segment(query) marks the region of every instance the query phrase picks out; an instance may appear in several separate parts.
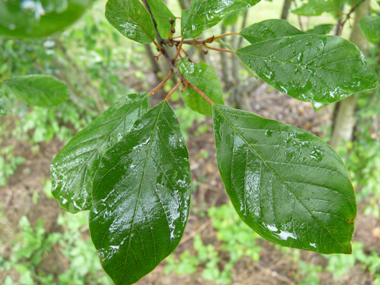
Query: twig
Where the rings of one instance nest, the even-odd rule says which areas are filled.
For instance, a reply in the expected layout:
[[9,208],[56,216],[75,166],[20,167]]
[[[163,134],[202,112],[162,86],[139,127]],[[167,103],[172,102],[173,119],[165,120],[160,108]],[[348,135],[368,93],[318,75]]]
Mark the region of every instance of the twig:
[[178,82],[169,93],[166,97],[165,100],[168,101],[174,92],[179,88],[181,84],[181,80],[178,81]]
[[193,46],[204,53],[202,54],[206,54],[205,55],[209,53],[207,52],[209,51],[201,49],[199,46],[194,44]]
[[236,35],[240,35],[240,33],[236,32],[230,32],[232,33],[228,33],[224,34],[214,37],[214,40],[225,37],[230,36]]
[[200,226],[197,230],[192,232],[181,240],[181,244],[182,244],[190,240],[202,232],[211,224],[212,220],[210,219]]
[[212,105],[215,105],[213,101],[204,93],[190,82],[188,82],[188,85],[192,88],[197,92]]
[[179,55],[182,48],[182,47],[184,40],[183,38],[180,43],[178,49],[177,47],[177,52],[173,59],[176,59]]
[[173,73],[173,70],[170,70],[169,74],[167,76],[158,86],[148,93],[148,97],[149,97],[162,87],[171,77]]
[[222,52],[235,53],[235,51],[234,51],[223,49],[216,48],[205,45],[207,44],[202,44],[202,46],[208,49],[214,50]]
[[269,269],[265,268],[256,262],[254,264],[255,267],[264,272],[268,275],[269,275],[277,279],[278,280],[288,284],[292,284],[293,282],[291,280],[284,276],[279,274],[276,272]]
[[351,8],[349,12],[347,14],[346,19],[343,23],[343,24],[349,19],[350,19],[351,14],[354,12],[355,12],[355,10],[366,0],[361,0],[361,1]]

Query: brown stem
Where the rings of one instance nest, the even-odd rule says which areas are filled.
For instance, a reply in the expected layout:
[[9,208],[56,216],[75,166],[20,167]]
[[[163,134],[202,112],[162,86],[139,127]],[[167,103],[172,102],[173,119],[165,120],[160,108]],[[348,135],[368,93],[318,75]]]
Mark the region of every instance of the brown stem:
[[149,97],[162,87],[171,77],[173,73],[173,70],[170,70],[169,74],[167,76],[158,86],[148,93],[148,97]]
[[198,93],[212,105],[215,105],[213,101],[204,93],[190,82],[188,82],[188,85]]
[[179,88],[181,84],[181,80],[178,81],[178,82],[168,94],[165,99],[167,101],[168,101],[174,92]]
[[222,52],[235,53],[235,51],[234,51],[223,49],[216,48],[205,45],[207,44],[202,44],[202,46],[208,49],[214,50]]
[[194,47],[203,52],[203,54],[207,54],[209,52],[206,50],[201,49],[198,45],[193,45]]
[[182,39],[177,50],[177,52],[173,59],[175,59],[180,55],[180,51],[181,51],[184,40],[185,39]]
[[228,33],[224,34],[214,37],[214,40],[225,37],[230,36],[236,35],[240,35],[240,33],[236,32],[231,32],[233,33]]

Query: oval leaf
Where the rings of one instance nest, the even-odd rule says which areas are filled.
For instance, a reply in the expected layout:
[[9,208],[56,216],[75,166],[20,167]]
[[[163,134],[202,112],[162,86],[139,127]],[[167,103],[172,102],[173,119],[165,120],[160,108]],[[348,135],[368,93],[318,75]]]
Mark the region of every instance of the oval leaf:
[[35,106],[46,107],[50,107],[58,105],[63,102],[67,101],[70,95],[69,94],[68,86],[63,82],[52,77],[43,75],[29,75],[27,76],[21,76],[8,79],[4,81],[5,85],[11,94],[12,94],[22,101],[30,105]]
[[[152,12],[154,18],[157,24],[157,28],[160,35],[163,39],[168,39],[170,35],[171,31],[171,27],[170,20],[176,21],[176,18],[168,8],[162,0],[147,0],[147,1]],[[172,26],[175,27],[175,21]]]
[[106,10],[105,15],[110,24],[111,24],[122,34],[126,37],[137,42],[144,44],[148,44],[154,41],[155,35],[155,31],[152,19],[148,12],[139,0],[108,0],[106,4]]
[[[202,91],[215,103],[224,105],[223,92],[219,79],[214,69],[202,61],[198,64],[194,63],[190,63],[187,58],[183,58],[179,64],[179,70],[182,75],[191,83]],[[188,106],[193,110],[200,113],[205,115],[212,116],[212,108],[210,104],[202,96],[189,86],[188,86],[182,94],[183,99],[187,106]]]
[[217,24],[230,13],[234,11],[242,9],[249,8],[255,5],[261,1],[259,0],[233,0],[229,1],[221,0],[206,1],[202,0],[192,0],[189,10],[183,10],[181,18],[182,28],[181,26],[183,38],[194,38],[200,35],[205,30],[209,29]]
[[331,103],[341,100],[354,93],[375,88],[380,84],[379,77],[367,63],[363,54],[356,46],[348,41],[336,36],[310,35],[296,35],[292,36],[265,40],[241,49],[236,52],[241,61],[250,68],[265,81],[277,89],[299,100],[308,102]]
[[131,132],[107,152],[102,160],[94,182],[93,195],[93,206],[89,216],[91,236],[102,262],[103,267],[117,285],[134,283],[151,271],[178,246],[184,231],[188,218],[191,189],[191,177],[188,153],[180,129],[178,121],[168,103],[164,101],[137,120]]
[[360,19],[359,24],[359,25],[363,33],[368,40],[369,41],[374,44],[380,43],[380,16],[367,16]]
[[272,120],[262,118],[248,112],[234,109],[219,105],[215,105],[213,109],[214,115],[214,128],[217,151],[217,161],[222,180],[236,210],[243,221],[263,237],[270,241],[281,245],[328,254],[333,253],[351,253],[351,241],[354,231],[354,221],[357,211],[355,195],[348,173],[342,161],[335,151],[317,137],[300,129]]
[[128,133],[137,119],[148,110],[148,100],[147,93],[141,93],[139,94],[131,94],[122,98],[71,139],[67,145],[60,151],[54,159],[51,165],[52,189],[52,194],[59,202],[61,209],[74,213],[85,210],[90,210],[92,203],[91,192],[93,180],[101,158],[106,151]]
[[4,116],[10,113],[11,113],[11,104],[8,98],[4,95],[2,91],[0,89],[0,116]]
[[2,0],[0,0],[0,36],[15,37],[45,37],[50,35],[67,27],[81,17],[94,1],[88,0],[47,1]]
[[246,40],[253,44],[267,40],[282,37],[296,35],[305,34],[293,26],[289,24],[289,22],[285,20],[277,19],[272,19],[270,20],[266,20],[252,25],[242,30],[240,33]]

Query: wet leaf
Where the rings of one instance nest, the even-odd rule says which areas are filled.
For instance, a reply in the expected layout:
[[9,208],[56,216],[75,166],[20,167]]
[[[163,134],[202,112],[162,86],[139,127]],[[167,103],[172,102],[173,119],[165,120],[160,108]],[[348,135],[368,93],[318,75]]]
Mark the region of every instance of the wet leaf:
[[[171,25],[169,21],[172,20],[176,21],[176,18],[168,8],[162,0],[147,0],[148,3],[151,10],[153,14],[153,16],[157,24],[157,28],[160,35],[163,39],[168,39],[170,35],[171,29]],[[175,28],[175,21],[173,25]]]
[[67,27],[81,17],[94,1],[88,0],[47,1],[0,0],[0,36],[15,37],[19,38],[24,37],[45,37],[50,35]]
[[69,97],[69,91],[67,85],[63,82],[52,77],[43,75],[28,75],[26,76],[20,76],[8,79],[3,81],[8,91],[22,101],[30,105],[35,106],[46,107],[50,107],[58,105],[63,102],[67,101]]
[[217,24],[230,13],[234,11],[242,9],[249,8],[257,4],[261,0],[229,0],[231,1],[219,0],[208,1],[200,0],[192,0],[189,10],[183,10],[181,18],[182,24],[182,36],[185,38],[194,38],[200,35],[205,30],[209,29]]
[[164,101],[137,120],[130,133],[107,152],[102,160],[94,182],[93,195],[93,206],[89,216],[91,236],[102,262],[103,267],[117,285],[131,284],[136,282],[151,271],[177,247],[183,234],[188,218],[191,189],[191,177],[188,153],[180,130],[179,123],[168,103]]
[[57,155],[54,159],[51,165],[52,187],[52,194],[58,201],[62,209],[72,213],[91,209],[92,202],[91,193],[93,180],[101,159],[105,152],[124,137],[130,130],[137,119],[148,110],[148,100],[147,93],[141,93],[137,94],[131,94],[121,98],[105,112],[99,116],[90,124],[72,138],[69,142]]
[[235,208],[242,220],[256,232],[269,241],[285,246],[328,254],[335,253],[351,253],[351,241],[354,231],[354,221],[357,211],[354,189],[351,183],[348,172],[341,159],[334,150],[316,136],[292,126],[257,116],[248,112],[234,109],[216,104],[213,108],[214,118],[214,128],[217,151],[217,163],[223,182]]
[[334,25],[332,24],[320,24],[322,25],[318,25],[313,28],[306,31],[306,33],[313,34],[317,34],[322,35],[329,34],[332,30],[334,27]]
[[262,79],[277,89],[299,100],[308,102],[331,103],[341,100],[354,93],[375,88],[380,84],[379,77],[367,63],[363,53],[353,44],[348,41],[336,36],[310,35],[296,35],[292,36],[270,39],[259,42],[236,51],[237,56]]
[[246,40],[253,44],[267,40],[282,37],[296,35],[305,34],[293,26],[289,24],[289,22],[285,20],[277,19],[272,19],[270,20],[266,20],[252,25],[242,30],[240,33]]
[[[198,88],[202,91],[215,103],[222,104],[224,105],[223,92],[219,79],[214,69],[205,63],[201,62],[197,64],[188,62],[187,58],[185,58],[180,61],[179,66],[179,71],[187,80]],[[182,97],[187,106],[193,110],[200,113],[205,115],[212,116],[212,108],[210,104],[197,92],[189,86],[188,86],[186,90],[182,93]]]
[[362,31],[365,36],[368,40],[369,41],[374,44],[380,43],[380,16],[368,16],[360,19],[359,24]]
[[108,21],[122,34],[126,37],[137,42],[144,44],[148,44],[154,41],[155,35],[155,31],[154,27],[153,22],[150,15],[143,5],[139,0],[108,0],[106,6],[106,10],[105,14]]
[[11,113],[11,104],[9,100],[0,89],[0,116],[4,116],[10,113]]

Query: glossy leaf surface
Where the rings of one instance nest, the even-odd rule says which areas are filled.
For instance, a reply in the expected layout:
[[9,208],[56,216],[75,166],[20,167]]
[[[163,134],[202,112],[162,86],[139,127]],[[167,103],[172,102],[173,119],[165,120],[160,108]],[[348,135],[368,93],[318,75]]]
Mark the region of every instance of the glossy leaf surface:
[[222,180],[236,210],[243,221],[263,237],[270,241],[281,245],[328,254],[333,253],[351,253],[351,241],[354,231],[354,221],[357,211],[355,195],[348,172],[339,156],[325,143],[317,137],[309,133],[289,125],[257,116],[248,112],[234,109],[216,104],[213,109],[214,115],[214,128],[217,151],[217,161]]
[[[164,39],[168,39],[170,35],[171,29],[171,25],[169,21],[172,20],[176,21],[176,18],[168,8],[162,0],[147,0],[148,3],[151,10],[153,14],[153,16],[157,24],[157,28],[161,37]],[[175,21],[174,23],[174,28],[175,26]]]
[[[219,79],[214,69],[205,63],[201,62],[197,64],[188,62],[187,58],[185,58],[180,61],[179,66],[179,70],[182,75],[191,83],[206,94],[214,103],[223,104],[224,106],[223,91]],[[186,90],[182,93],[182,97],[187,106],[188,106],[193,110],[205,115],[212,116],[212,108],[210,104],[197,92],[189,86],[188,86]]]
[[200,35],[205,30],[209,29],[217,24],[230,13],[234,11],[242,9],[249,8],[257,4],[261,0],[228,0],[230,1],[220,0],[207,1],[201,0],[192,0],[189,10],[183,10],[181,19],[182,23],[182,34],[184,38],[194,38]]
[[368,40],[369,41],[374,44],[380,43],[380,16],[368,16],[360,19],[359,24],[362,31],[365,36]]
[[81,17],[94,1],[88,0],[47,1],[42,1],[4,0],[0,0],[0,36],[15,37],[45,37],[63,29],[74,22]]
[[306,31],[306,33],[312,34],[325,35],[330,33],[334,27],[334,25],[332,24],[320,24],[322,25],[318,25],[313,28]]
[[3,116],[8,114],[11,113],[11,104],[8,98],[4,95],[2,91],[0,89],[0,116]]
[[68,86],[63,82],[52,77],[43,75],[29,75],[25,76],[20,76],[4,80],[5,85],[9,92],[15,96],[22,101],[30,105],[35,106],[46,107],[50,107],[58,105],[63,102],[67,101],[70,95],[69,94]]
[[126,37],[130,39],[143,44],[147,44],[153,42],[155,35],[155,31],[152,20],[150,15],[143,5],[139,0],[108,0],[106,6],[106,10],[105,14],[108,21],[122,34]]
[[136,282],[151,271],[178,246],[188,219],[191,189],[191,176],[188,152],[181,133],[178,120],[168,104],[165,100],[137,120],[131,132],[107,152],[102,160],[94,182],[93,195],[93,205],[90,215],[90,229],[92,239],[99,253],[104,269],[117,285],[131,284]]
[[242,30],[240,33],[246,40],[253,44],[267,40],[281,37],[305,34],[293,26],[289,24],[289,22],[285,20],[277,19],[272,19],[270,20],[266,20],[252,25]]
[[62,209],[72,213],[91,209],[92,201],[91,193],[94,176],[98,168],[100,160],[106,151],[125,136],[130,130],[137,119],[148,110],[148,100],[147,93],[141,93],[139,94],[132,94],[123,97],[106,111],[95,119],[92,123],[73,137],[69,142],[57,155],[54,159],[51,165],[52,187],[52,194],[58,201]]
[[380,82],[378,76],[367,63],[363,54],[355,45],[339,37],[318,35],[296,35],[262,41],[238,50],[235,54],[263,80],[277,89],[299,100],[308,102],[331,103],[341,100],[354,93],[377,87]]

